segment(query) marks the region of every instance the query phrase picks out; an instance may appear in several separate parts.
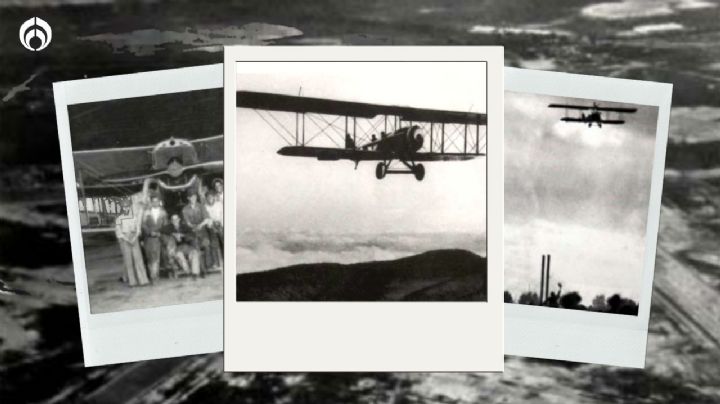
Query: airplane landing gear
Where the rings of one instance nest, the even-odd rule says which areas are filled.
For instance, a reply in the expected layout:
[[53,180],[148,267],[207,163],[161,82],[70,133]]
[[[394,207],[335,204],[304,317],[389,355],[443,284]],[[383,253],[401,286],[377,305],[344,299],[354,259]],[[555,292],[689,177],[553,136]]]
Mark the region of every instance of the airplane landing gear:
[[380,180],[384,178],[387,172],[387,168],[384,162],[379,162],[376,167],[376,178]]
[[408,169],[396,169],[398,168],[390,169],[392,161],[382,161],[377,163],[375,173],[378,180],[383,179],[386,175],[391,174],[412,174],[418,181],[422,181],[425,176],[425,167],[421,164],[416,164],[413,162],[409,162],[405,160],[400,160]]
[[417,181],[422,181],[425,175],[425,170],[423,165],[422,164],[418,164],[414,166],[413,170],[412,170],[415,177]]

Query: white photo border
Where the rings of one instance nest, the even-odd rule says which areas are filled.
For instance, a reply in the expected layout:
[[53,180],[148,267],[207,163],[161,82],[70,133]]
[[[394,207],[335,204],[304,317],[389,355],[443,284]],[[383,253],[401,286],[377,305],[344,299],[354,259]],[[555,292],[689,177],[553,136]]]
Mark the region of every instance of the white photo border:
[[53,87],[60,146],[70,236],[85,366],[94,366],[216,352],[222,351],[222,300],[98,314],[91,314],[81,230],[79,208],[68,112],[68,105],[218,88],[223,87],[222,64],[203,66],[53,83]]
[[[503,342],[503,136],[503,47],[401,47],[288,47],[284,46],[262,47],[225,47],[225,184],[225,218],[233,230],[236,225],[236,65],[243,61],[464,61],[487,62],[488,170],[487,199],[488,301],[482,302],[236,302],[236,253],[233,247],[225,250],[224,296],[225,370],[249,372],[260,371],[340,371],[410,371],[457,372],[502,371],[504,367]],[[225,231],[225,245],[236,246],[236,232]]]
[[553,72],[521,69],[507,67],[505,71],[505,91],[637,104],[658,107],[653,166],[646,229],[642,281],[638,316],[633,316],[558,309],[517,304],[505,304],[506,330],[505,338],[506,354],[510,355],[641,368],[645,365],[646,348],[659,221],[672,92],[672,84]]

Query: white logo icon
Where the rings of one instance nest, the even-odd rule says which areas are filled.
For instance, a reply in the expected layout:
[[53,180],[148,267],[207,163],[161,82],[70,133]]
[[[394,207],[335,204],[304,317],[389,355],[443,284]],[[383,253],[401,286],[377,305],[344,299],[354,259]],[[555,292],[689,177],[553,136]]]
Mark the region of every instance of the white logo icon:
[[31,51],[39,51],[45,49],[50,44],[52,37],[52,30],[49,24],[45,21],[37,17],[33,17],[24,22],[21,26],[19,32],[20,43],[27,49]]

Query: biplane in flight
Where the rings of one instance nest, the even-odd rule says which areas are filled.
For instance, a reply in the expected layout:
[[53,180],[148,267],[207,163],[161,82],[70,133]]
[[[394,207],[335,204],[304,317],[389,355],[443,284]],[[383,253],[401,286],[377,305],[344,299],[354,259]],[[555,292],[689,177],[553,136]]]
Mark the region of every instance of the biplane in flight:
[[[595,103],[590,106],[563,104],[553,104],[548,105],[549,108],[558,108],[566,110],[565,116],[560,120],[566,122],[573,122],[586,123],[590,128],[595,123],[600,129],[603,124],[624,124],[626,121],[620,118],[623,113],[635,113],[638,108],[624,108],[602,107]],[[618,114],[617,119],[604,119],[602,115],[603,112],[614,112]],[[591,111],[588,114],[581,112],[579,117],[570,117],[567,110]]]
[[[355,163],[355,169],[361,161],[377,161],[375,173],[377,180],[391,174],[412,174],[420,182],[425,176],[425,166],[421,163],[441,161],[464,161],[486,155],[485,132],[487,118],[486,114],[365,103],[252,91],[238,91],[236,97],[236,107],[254,110],[288,144],[278,150],[278,154],[285,156],[315,158],[321,161],[348,160]],[[288,128],[293,122],[283,122],[272,115],[277,112],[294,113],[294,130]]]
[[[165,138],[154,144],[125,147],[113,147],[74,151],[73,156],[76,169],[76,180],[81,210],[81,221],[83,225],[83,231],[109,231],[114,224],[111,219],[118,212],[120,199],[137,193],[149,186],[164,194],[163,199],[172,203],[173,198],[178,206],[181,202],[181,192],[204,181],[207,186],[212,178],[223,178],[223,134],[214,136],[192,139]],[[86,205],[92,204],[92,209]]]

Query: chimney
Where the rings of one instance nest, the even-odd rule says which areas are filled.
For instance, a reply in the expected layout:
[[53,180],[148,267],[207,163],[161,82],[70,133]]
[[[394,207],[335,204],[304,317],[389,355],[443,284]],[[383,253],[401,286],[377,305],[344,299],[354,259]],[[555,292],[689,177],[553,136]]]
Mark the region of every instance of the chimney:
[[547,255],[546,268],[546,276],[545,292],[549,297],[549,287],[550,273],[551,255],[549,254]]
[[540,293],[539,297],[540,301],[540,305],[543,305],[544,299],[544,291],[545,271],[545,255],[542,255],[541,272]]

